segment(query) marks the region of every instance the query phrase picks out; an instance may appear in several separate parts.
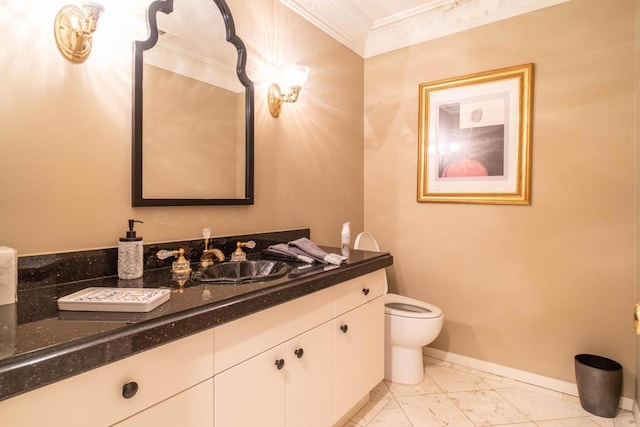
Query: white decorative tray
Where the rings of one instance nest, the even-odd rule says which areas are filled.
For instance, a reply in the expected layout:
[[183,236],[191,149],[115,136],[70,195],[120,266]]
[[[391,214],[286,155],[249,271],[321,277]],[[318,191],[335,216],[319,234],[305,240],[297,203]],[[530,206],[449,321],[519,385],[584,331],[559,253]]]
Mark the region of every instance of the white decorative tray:
[[98,311],[121,312],[149,312],[170,299],[171,289],[116,288],[94,287],[90,287],[61,298],[57,300],[59,310],[80,311]]

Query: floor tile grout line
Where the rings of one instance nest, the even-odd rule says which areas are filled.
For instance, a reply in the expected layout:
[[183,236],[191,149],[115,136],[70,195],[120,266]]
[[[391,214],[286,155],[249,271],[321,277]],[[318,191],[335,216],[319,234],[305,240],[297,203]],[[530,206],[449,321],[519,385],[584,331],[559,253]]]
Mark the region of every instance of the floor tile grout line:
[[[376,414],[376,416],[380,414],[391,402],[393,400],[400,409],[407,420],[411,425],[413,427],[413,424],[400,405],[396,398],[395,394],[391,390],[386,383],[384,379],[380,383],[385,387],[386,393],[392,397],[389,400]],[[365,427],[375,420],[377,417],[373,417],[370,421],[365,423],[362,427]]]
[[414,425],[411,419],[405,411],[404,409],[397,400],[396,396],[390,391],[392,395],[393,399],[400,409],[406,419],[409,422],[410,426],[410,427],[414,427]]
[[[527,420],[527,422],[529,422],[533,423],[537,426],[538,424],[529,416],[525,413],[519,408],[505,397],[502,393],[500,393],[499,389],[494,388],[490,383],[488,383],[481,379],[486,385],[490,387],[490,389],[497,393],[501,398],[511,406],[519,413],[523,415]],[[501,380],[504,380],[504,377],[500,376]]]
[[[471,419],[464,410],[457,405],[454,399],[452,399],[448,392],[447,392],[443,390],[444,393],[450,401],[462,414],[470,423],[472,425],[476,427],[478,427]],[[438,385],[441,389],[442,389],[442,387]]]
[[397,399],[397,396],[393,392],[390,387],[387,386],[386,382],[383,381],[384,384],[390,394],[391,394],[392,398],[404,416],[407,421],[409,422],[410,426],[411,427],[415,427],[414,424],[411,419],[405,411],[401,404],[400,403]]

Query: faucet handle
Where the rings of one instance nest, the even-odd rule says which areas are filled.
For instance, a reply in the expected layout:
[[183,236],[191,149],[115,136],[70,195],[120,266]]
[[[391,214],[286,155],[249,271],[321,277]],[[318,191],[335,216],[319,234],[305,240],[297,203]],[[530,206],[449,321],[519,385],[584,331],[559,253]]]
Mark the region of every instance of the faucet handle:
[[172,256],[178,256],[178,250],[170,251],[172,250],[161,250],[156,253],[157,258],[163,260]]
[[209,228],[203,228],[202,234],[204,239],[209,239],[211,236],[211,229]]
[[210,237],[211,237],[211,229],[207,227],[208,228],[203,228],[202,235],[204,239],[204,250],[207,250]]
[[242,249],[242,247],[246,247],[251,249],[255,248],[256,244],[256,242],[252,240],[247,242],[242,242],[238,241],[237,244],[237,248],[233,253],[231,257],[231,261],[246,261],[247,259],[246,254]]
[[157,252],[156,256],[160,259],[165,259],[169,257],[174,256],[178,258],[173,262],[171,272],[174,273],[182,273],[188,275],[191,271],[190,263],[184,256],[185,252],[184,248],[180,248],[172,251],[170,250],[161,250]]

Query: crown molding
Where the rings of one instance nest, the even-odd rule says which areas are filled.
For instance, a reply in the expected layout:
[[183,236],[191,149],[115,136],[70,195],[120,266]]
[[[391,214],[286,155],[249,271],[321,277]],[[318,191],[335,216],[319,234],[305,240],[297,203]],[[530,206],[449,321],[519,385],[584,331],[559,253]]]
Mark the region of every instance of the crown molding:
[[572,0],[425,0],[424,4],[412,9],[406,10],[374,22],[348,0],[279,0],[285,5],[361,56],[366,58],[491,23],[567,2]]
[[569,1],[564,0],[459,0],[447,2],[439,6],[414,13],[400,19],[390,20],[379,25],[375,23],[367,38],[364,58],[385,53],[394,50],[470,29]]
[[279,1],[338,41],[358,54],[364,57],[364,51],[368,35],[374,23],[363,13],[348,0],[281,0]]

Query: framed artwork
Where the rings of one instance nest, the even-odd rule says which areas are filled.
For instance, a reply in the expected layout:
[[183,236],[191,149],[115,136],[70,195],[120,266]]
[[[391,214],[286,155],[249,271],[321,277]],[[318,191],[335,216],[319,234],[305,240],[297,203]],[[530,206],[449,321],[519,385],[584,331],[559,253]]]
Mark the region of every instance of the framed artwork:
[[533,63],[521,65],[432,82],[419,84],[419,101],[418,202],[435,202],[530,205]]

